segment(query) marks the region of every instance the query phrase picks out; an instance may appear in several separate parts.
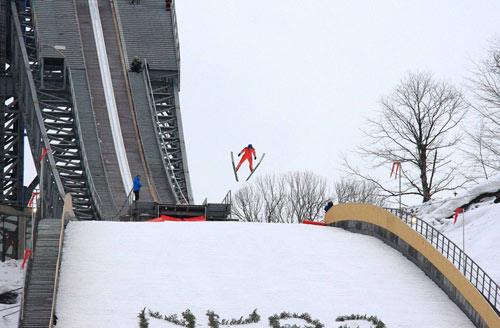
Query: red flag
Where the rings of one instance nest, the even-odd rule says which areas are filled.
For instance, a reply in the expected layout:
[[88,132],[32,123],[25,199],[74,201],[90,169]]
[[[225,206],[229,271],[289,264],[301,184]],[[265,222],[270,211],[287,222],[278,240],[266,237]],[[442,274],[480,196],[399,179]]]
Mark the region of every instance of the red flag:
[[46,153],[49,149],[50,148],[43,148],[42,153],[40,157],[40,161],[42,161]]
[[391,172],[390,177],[392,177],[392,174],[395,173],[395,179],[397,179],[397,174],[400,167],[400,162],[393,162],[393,164]]
[[462,208],[457,208],[455,211],[454,221],[454,225],[456,223],[457,219],[459,213],[464,211],[464,209]]
[[22,269],[24,269],[25,264],[27,260],[30,256],[32,252],[32,250],[25,250],[25,254],[23,262],[21,266]]

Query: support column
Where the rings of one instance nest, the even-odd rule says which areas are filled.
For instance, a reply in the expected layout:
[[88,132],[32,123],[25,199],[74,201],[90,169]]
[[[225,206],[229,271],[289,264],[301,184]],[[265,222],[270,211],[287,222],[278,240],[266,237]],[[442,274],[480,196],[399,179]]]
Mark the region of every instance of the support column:
[[24,255],[25,248],[26,242],[26,217],[24,216],[18,216],[17,237],[17,259],[23,259]]

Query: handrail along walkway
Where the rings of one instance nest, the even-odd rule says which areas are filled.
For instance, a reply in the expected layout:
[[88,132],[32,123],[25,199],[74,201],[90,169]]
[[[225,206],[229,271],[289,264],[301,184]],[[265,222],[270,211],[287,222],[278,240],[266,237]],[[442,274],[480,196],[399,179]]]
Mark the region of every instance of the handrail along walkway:
[[499,315],[500,313],[500,288],[496,282],[473,260],[457,245],[431,225],[408,212],[402,210],[390,208],[385,209],[399,218],[422,236],[453,264],[476,288],[491,305]]
[[379,239],[400,252],[416,265],[446,293],[450,298],[476,326],[481,328],[494,327],[500,327],[500,318],[498,298],[498,286],[490,277],[457,246],[445,236],[430,225],[407,212],[396,209],[386,209],[370,204],[343,203],[330,208],[326,214],[324,220],[327,225],[338,227],[354,232],[372,236]]

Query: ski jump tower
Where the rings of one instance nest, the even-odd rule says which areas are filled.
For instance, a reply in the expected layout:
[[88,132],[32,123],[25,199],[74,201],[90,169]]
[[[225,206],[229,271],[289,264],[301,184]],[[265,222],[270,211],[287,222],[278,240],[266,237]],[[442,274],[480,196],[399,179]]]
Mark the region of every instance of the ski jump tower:
[[[50,218],[61,217],[65,194],[72,194],[74,215],[80,220],[117,220],[130,201],[133,177],[141,174],[142,188],[139,200],[150,203],[188,206],[193,203],[179,103],[180,57],[175,8],[175,2],[168,11],[164,0],[150,0],[131,5],[128,0],[0,0],[0,205],[20,211],[26,208],[36,186],[39,186],[39,216]],[[25,135],[37,170],[35,181],[24,181],[24,151],[26,147]],[[141,73],[129,71],[130,64],[136,56],[145,64]]]

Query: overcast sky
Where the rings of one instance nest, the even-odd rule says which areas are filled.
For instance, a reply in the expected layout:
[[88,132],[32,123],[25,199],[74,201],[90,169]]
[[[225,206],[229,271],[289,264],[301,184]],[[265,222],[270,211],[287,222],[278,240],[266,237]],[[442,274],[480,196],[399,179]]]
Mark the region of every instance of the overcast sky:
[[[352,150],[363,141],[362,129],[366,128],[366,118],[377,110],[380,97],[390,94],[402,77],[410,71],[432,72],[437,79],[443,79],[460,87],[471,74],[473,62],[486,54],[488,44],[500,31],[500,0],[464,1],[459,0],[435,1],[383,1],[321,0],[297,1],[259,0],[255,1],[229,0],[196,1],[180,0],[176,2],[181,48],[181,108],[191,181],[196,202],[201,203],[206,196],[210,202],[220,202],[228,190],[235,192],[245,182],[235,183],[230,160],[230,151],[237,153],[249,143],[253,144],[259,157],[265,151],[266,157],[254,176],[291,171],[310,171],[334,181],[344,174],[340,164],[341,154]],[[249,172],[246,163],[239,172],[240,181],[245,179]]]
[[[239,171],[240,183],[235,182],[230,159],[230,150],[236,154],[249,143],[253,144],[259,158],[265,151],[266,157],[254,176],[292,171],[311,171],[333,182],[342,176],[341,156],[355,150],[364,140],[362,130],[367,128],[366,118],[379,109],[378,99],[390,94],[402,78],[410,71],[432,72],[436,78],[448,81],[467,92],[466,80],[472,76],[474,62],[485,56],[492,39],[500,36],[500,1],[496,0],[398,0],[311,0],[307,1],[289,0],[213,0],[209,1],[177,0],[176,4],[181,50],[181,107],[188,162],[195,201],[199,205],[207,196],[209,202],[220,202],[229,190],[235,192],[244,185],[249,172],[246,162]],[[35,173],[32,164],[27,164],[24,183],[28,185]],[[396,181],[389,179],[390,166],[383,181],[397,189]],[[350,156],[360,168],[364,164]]]

